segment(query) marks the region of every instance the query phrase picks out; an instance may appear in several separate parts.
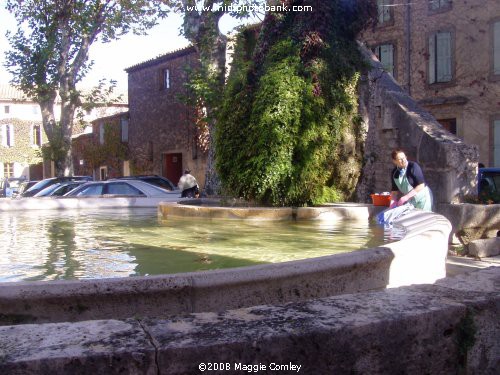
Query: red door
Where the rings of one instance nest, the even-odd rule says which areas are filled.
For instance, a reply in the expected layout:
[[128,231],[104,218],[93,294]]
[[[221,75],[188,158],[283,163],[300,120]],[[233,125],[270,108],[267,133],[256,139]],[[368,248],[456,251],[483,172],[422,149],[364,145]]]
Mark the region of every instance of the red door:
[[182,175],[182,153],[173,153],[171,154],[164,154],[164,162],[163,175],[176,185]]

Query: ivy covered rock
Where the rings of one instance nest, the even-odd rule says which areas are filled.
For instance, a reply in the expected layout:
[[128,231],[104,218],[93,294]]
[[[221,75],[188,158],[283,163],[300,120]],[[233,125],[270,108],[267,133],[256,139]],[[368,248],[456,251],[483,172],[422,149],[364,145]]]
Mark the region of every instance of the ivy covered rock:
[[357,115],[357,86],[361,71],[366,68],[355,40],[356,34],[373,19],[374,7],[372,2],[334,0],[310,1],[288,1],[290,9],[293,5],[312,6],[312,12],[269,13],[261,25],[248,28],[238,35],[222,108],[219,114],[216,138],[216,164],[224,187],[229,194],[274,206],[301,206],[348,199],[352,196],[361,171],[362,154],[361,150],[360,121]]

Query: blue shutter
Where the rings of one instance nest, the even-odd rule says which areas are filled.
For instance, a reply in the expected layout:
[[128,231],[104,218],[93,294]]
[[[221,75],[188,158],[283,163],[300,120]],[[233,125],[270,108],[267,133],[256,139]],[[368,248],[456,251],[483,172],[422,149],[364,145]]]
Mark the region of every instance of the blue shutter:
[[493,157],[493,166],[496,167],[500,167],[500,120],[495,120],[493,126]]
[[494,74],[500,74],[500,22],[495,22],[494,26],[493,45],[494,64],[493,71],[494,69]]
[[451,58],[451,33],[449,32],[436,33],[437,54],[436,59],[437,69],[436,74],[437,72],[436,82],[448,82],[452,79]]
[[393,56],[394,52],[393,45],[391,44],[387,44],[385,45],[381,45],[380,48],[380,60],[385,70],[392,75],[394,75],[394,58]]
[[436,68],[435,62],[436,58],[435,48],[435,35],[433,35],[429,37],[429,69],[428,67],[429,75],[429,83],[431,84],[436,82],[436,76],[435,72]]

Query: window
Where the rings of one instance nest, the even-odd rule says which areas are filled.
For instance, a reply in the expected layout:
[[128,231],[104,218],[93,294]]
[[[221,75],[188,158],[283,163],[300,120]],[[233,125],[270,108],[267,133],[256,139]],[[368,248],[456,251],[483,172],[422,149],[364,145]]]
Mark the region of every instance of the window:
[[123,176],[130,176],[130,161],[126,160],[128,161],[123,161]]
[[445,129],[451,133],[456,135],[457,134],[456,119],[454,118],[450,118],[452,119],[441,119],[437,120]]
[[4,163],[3,166],[4,177],[13,177],[14,173],[14,163]]
[[122,183],[116,182],[118,183],[112,183],[108,184],[107,189],[107,194],[116,195],[142,196],[144,196],[144,195],[141,191],[130,185],[126,183]]
[[394,77],[394,46],[391,44],[383,44],[375,47],[374,52],[377,57],[381,63],[385,71],[389,72]]
[[102,123],[99,123],[99,142],[101,145],[104,144],[104,131],[105,133],[104,123],[100,122]]
[[378,23],[381,24],[385,24],[391,21],[392,21],[392,11],[391,7],[392,3],[392,0],[377,0],[378,12]]
[[162,83],[162,88],[165,90],[170,89],[170,71],[168,68],[163,70]]
[[121,141],[124,142],[128,142],[128,138],[129,122],[128,118],[124,117],[122,117],[120,121],[121,125]]
[[107,166],[101,166],[100,169],[99,173],[100,177],[100,180],[106,180],[108,177],[108,173]]
[[447,9],[451,8],[451,0],[429,0],[429,9],[432,10],[440,10]]
[[39,114],[39,106],[35,105],[33,105],[32,108],[32,113],[35,115]]
[[32,145],[40,147],[42,144],[42,130],[40,125],[33,125],[32,128]]
[[102,195],[103,193],[103,185],[102,183],[100,184],[91,184],[91,185],[80,188],[74,189],[74,193],[70,193],[70,196],[95,196]]
[[496,75],[500,75],[500,21],[498,21],[493,24],[493,74]]
[[9,114],[10,112],[10,107],[9,105],[5,105],[4,108],[4,112],[5,114]]
[[4,124],[6,125],[2,125],[1,131],[2,139],[2,145],[5,147],[13,147],[14,145],[14,126],[10,124]]
[[493,166],[496,167],[500,167],[500,120],[495,120],[493,123]]
[[429,37],[429,84],[447,82],[452,81],[452,41],[451,32],[437,32]]

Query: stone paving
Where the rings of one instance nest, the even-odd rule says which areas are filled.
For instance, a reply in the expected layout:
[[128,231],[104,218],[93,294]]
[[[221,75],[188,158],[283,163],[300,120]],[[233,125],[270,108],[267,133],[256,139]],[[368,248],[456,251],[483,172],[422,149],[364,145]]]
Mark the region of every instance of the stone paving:
[[480,269],[491,267],[500,267],[500,256],[481,258],[480,259],[471,257],[464,256],[460,256],[448,255],[446,263],[446,271],[447,277],[454,276],[459,274],[468,273],[475,270]]

